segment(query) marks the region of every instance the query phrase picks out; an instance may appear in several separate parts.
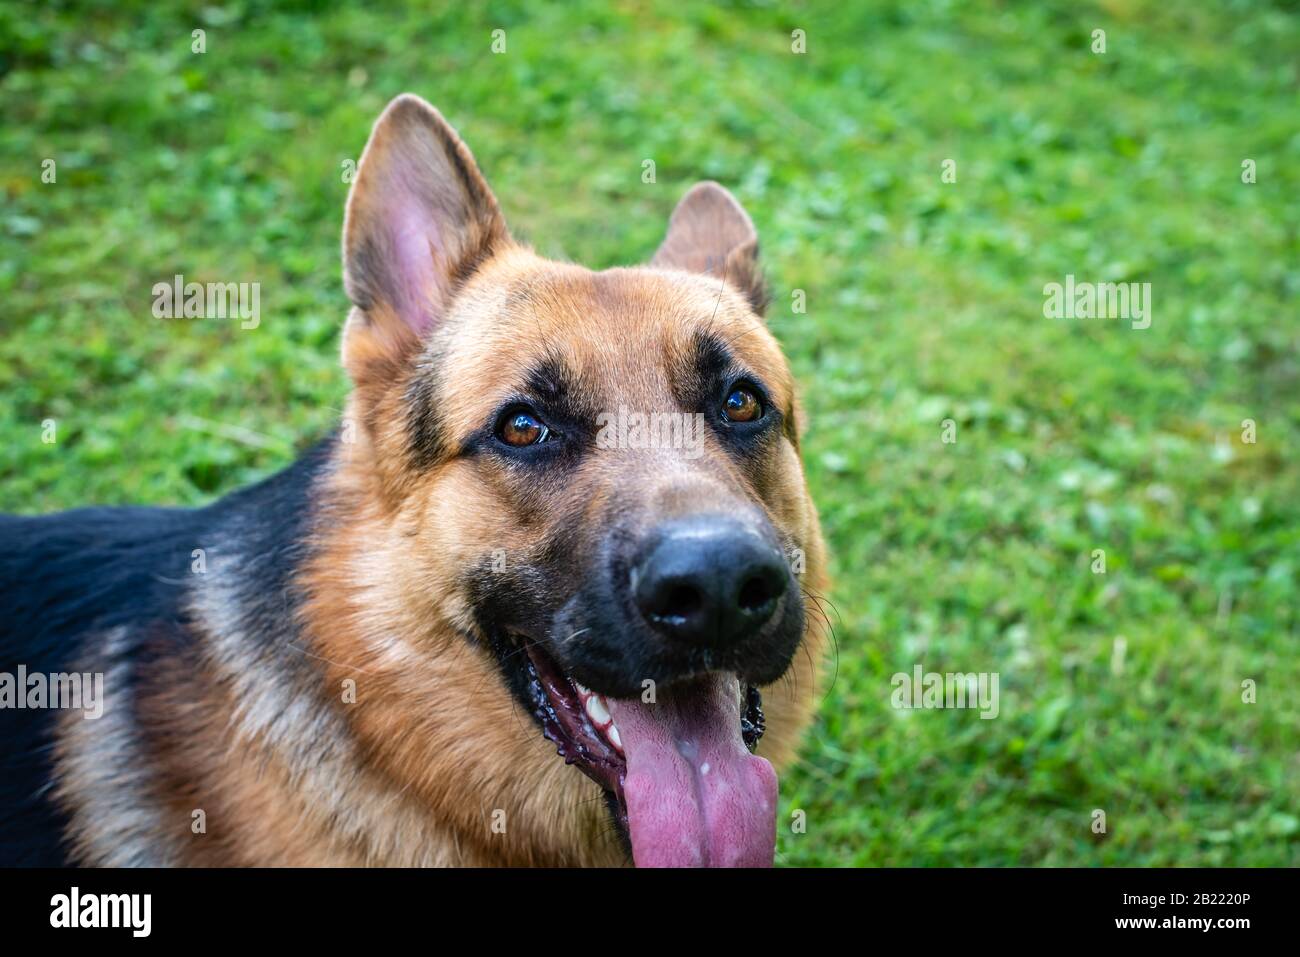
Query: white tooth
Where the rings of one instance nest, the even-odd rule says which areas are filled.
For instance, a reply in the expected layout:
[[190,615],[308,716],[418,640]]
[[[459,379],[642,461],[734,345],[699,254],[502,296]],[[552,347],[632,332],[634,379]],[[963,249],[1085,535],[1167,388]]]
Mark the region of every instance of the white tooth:
[[616,726],[612,722],[606,731],[606,735],[616,748],[620,750],[622,749],[621,737]]
[[579,692],[585,697],[591,694],[590,690],[575,679],[571,679]]
[[585,700],[585,704],[587,713],[594,723],[598,725],[605,725],[611,720],[609,713],[604,704],[603,698],[598,695],[593,695]]

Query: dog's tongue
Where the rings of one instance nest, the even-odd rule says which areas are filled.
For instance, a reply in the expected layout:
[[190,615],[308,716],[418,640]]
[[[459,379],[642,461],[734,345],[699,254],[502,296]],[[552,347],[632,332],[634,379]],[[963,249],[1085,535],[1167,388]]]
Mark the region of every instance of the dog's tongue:
[[610,701],[610,711],[618,729],[627,764],[624,790],[634,861],[638,867],[705,866],[772,866],[774,856],[777,777],[769,762],[748,753],[741,734],[739,685],[735,676],[718,674],[659,691],[656,704],[645,703],[638,699]]

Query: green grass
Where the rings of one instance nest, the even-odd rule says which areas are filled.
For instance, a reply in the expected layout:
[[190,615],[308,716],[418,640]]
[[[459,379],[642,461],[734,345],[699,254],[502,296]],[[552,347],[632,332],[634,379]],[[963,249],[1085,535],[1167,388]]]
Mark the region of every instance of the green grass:
[[[839,656],[801,767],[782,781],[783,812],[806,811],[806,834],[782,833],[778,852],[787,864],[1295,865],[1300,862],[1300,656],[1297,651],[1300,219],[1296,3],[740,3],[685,9],[678,3],[455,4],[333,11],[251,2],[0,8],[0,508],[33,513],[93,502],[201,503],[277,469],[336,420],[347,386],[336,357],[345,307],[338,264],[345,159],[356,159],[372,120],[390,96],[409,88],[437,104],[471,143],[515,230],[544,253],[603,267],[648,257],[675,201],[693,180],[715,177],[737,192],[758,224],[775,297],[771,320],[801,378],[811,421],[805,461],[833,554]],[[177,272],[192,280],[260,281],[262,325],[153,319],[149,289]],[[919,663],[929,670],[1000,673],[1001,715],[891,709],[889,676]],[[1151,282],[1154,323],[1044,319],[1042,287],[1065,277]],[[207,30],[207,53],[191,54],[190,30]],[[793,29],[807,31],[807,55],[791,54]],[[42,159],[57,160],[57,183],[40,182]],[[1088,49],[1095,28],[1107,30],[1106,54]],[[489,52],[495,28],[506,29],[507,53]],[[640,182],[645,158],[657,161],[657,184]],[[806,291],[807,314],[791,312],[792,289]],[[1242,184],[1244,158],[1256,160],[1258,183]],[[1093,809],[1107,812],[1106,834],[1091,833]],[[59,440],[41,443],[42,421],[54,418]],[[1104,576],[1088,567],[1095,548],[1107,552]],[[939,179],[946,158],[957,160],[956,184]],[[1257,681],[1257,704],[1240,700],[1246,678]],[[1258,442],[1242,443],[1245,418],[1257,422]],[[956,423],[956,443],[941,442],[942,420]]]

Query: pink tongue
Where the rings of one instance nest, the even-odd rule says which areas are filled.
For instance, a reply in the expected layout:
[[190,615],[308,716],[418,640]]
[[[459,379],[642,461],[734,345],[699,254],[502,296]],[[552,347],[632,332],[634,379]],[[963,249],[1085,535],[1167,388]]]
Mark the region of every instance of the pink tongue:
[[735,676],[718,674],[659,691],[657,703],[647,704],[638,699],[610,701],[611,714],[616,724],[627,762],[624,790],[634,861],[638,867],[709,866],[771,867],[774,858],[777,778],[769,762],[747,752],[741,735],[739,686]]

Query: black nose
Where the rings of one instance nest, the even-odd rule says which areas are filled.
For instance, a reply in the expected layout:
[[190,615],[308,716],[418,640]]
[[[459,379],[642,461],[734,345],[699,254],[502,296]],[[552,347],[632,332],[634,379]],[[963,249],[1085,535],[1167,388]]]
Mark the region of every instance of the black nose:
[[787,587],[789,573],[781,551],[757,528],[725,515],[676,520],[659,528],[648,549],[634,566],[633,587],[637,607],[653,629],[672,639],[726,648],[754,633],[771,618]]

